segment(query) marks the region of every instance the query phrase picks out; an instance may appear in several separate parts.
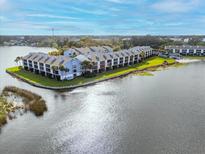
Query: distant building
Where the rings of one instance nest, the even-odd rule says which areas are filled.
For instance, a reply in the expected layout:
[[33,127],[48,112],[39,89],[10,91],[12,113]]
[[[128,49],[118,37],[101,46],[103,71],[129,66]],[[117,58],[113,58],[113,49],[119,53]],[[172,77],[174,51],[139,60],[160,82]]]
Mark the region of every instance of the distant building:
[[184,41],[186,43],[190,42],[189,41],[189,38],[185,38]]
[[176,41],[182,41],[182,38],[177,37],[173,37],[168,39],[171,39],[169,40]]
[[165,49],[167,52],[176,53],[183,55],[196,56],[205,56],[205,46],[192,46],[185,45],[181,46],[166,46]]
[[101,46],[103,47],[71,48],[64,52],[64,55],[60,56],[53,56],[43,53],[30,53],[23,57],[23,69],[31,71],[51,78],[55,78],[61,80],[69,80],[81,75],[84,73],[84,69],[82,68],[82,64],[85,60],[91,62],[92,68],[88,71],[96,73],[116,68],[134,64],[139,62],[145,58],[149,57],[153,55],[152,49],[148,46],[135,47],[127,50],[122,50],[117,52],[113,52],[112,48],[105,46]]

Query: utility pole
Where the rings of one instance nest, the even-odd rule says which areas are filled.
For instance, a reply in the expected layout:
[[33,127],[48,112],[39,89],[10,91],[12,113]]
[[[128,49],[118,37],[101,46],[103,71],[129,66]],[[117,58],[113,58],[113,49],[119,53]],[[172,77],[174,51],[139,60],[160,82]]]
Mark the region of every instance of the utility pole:
[[50,29],[52,30],[52,37],[54,37],[54,28]]

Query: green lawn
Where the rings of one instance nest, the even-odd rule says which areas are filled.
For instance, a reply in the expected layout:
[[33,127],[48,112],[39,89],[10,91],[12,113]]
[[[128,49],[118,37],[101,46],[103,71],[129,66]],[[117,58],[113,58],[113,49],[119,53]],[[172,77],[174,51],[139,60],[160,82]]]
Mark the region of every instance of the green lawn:
[[205,60],[205,56],[183,56],[183,58],[192,59],[196,59]]
[[8,68],[7,71],[12,72],[16,74],[20,77],[34,83],[38,83],[38,84],[46,86],[59,87],[65,86],[78,85],[93,81],[97,81],[99,80],[106,79],[114,77],[128,73],[132,71],[145,69],[146,68],[159,65],[162,64],[165,60],[169,63],[172,63],[176,61],[173,59],[163,58],[157,57],[153,57],[151,58],[150,58],[141,63],[126,67],[120,68],[97,74],[97,76],[89,78],[82,77],[78,77],[72,80],[64,81],[58,81],[54,79],[52,79],[26,71],[17,67]]

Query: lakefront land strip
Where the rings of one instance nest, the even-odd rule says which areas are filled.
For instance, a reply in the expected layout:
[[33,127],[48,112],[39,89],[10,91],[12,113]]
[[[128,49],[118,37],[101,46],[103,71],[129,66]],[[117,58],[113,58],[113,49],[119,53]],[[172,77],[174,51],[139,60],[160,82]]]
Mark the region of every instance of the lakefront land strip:
[[16,77],[33,85],[42,87],[47,88],[60,88],[71,88],[90,84],[118,77],[123,76],[132,72],[141,71],[147,69],[151,67],[157,67],[166,64],[172,64],[176,61],[174,59],[157,57],[151,48],[148,46],[135,47],[130,49],[121,51],[113,52],[112,48],[105,46],[100,47],[80,48],[68,49],[63,55],[57,56],[53,56],[43,53],[31,53],[23,57],[22,58],[22,66],[13,67],[7,69],[7,72]]
[[79,48],[71,48],[63,52],[63,55],[50,55],[45,53],[37,52],[31,53],[18,59],[22,65],[6,69],[7,73],[35,86],[51,89],[66,89],[89,85],[102,81],[119,77],[127,75],[131,73],[146,70],[150,68],[157,67],[165,65],[170,65],[176,63],[175,59],[179,59],[183,56],[193,56],[204,57],[205,53],[205,48],[201,46],[165,46],[165,52],[159,52],[153,51],[152,47],[146,46],[139,46],[131,48],[126,50],[114,51],[108,46],[91,46],[93,47]]

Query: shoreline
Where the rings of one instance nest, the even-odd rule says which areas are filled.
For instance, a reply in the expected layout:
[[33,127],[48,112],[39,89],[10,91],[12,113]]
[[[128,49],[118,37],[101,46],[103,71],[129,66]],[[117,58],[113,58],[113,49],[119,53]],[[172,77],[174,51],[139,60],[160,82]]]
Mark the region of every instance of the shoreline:
[[169,66],[179,63],[175,61],[175,62],[170,63],[166,64],[161,64],[153,66],[150,66],[142,69],[136,70],[135,70],[122,74],[112,77],[111,77],[104,79],[96,80],[81,84],[77,85],[65,86],[59,86],[53,87],[55,86],[49,86],[41,85],[41,84],[30,81],[28,80],[30,79],[26,79],[15,73],[7,70],[5,71],[13,77],[16,78],[33,86],[40,88],[52,90],[72,90],[76,88],[89,86],[92,85],[96,84],[97,83],[106,81],[118,78],[124,77],[130,74],[135,73],[139,73],[145,71],[149,71],[147,70],[161,67],[166,66],[164,67]]
[[[28,111],[32,112],[36,117],[41,116],[47,111],[47,108],[45,100],[39,95],[27,90],[15,87],[16,86],[5,86],[0,96],[0,129],[6,124],[8,123],[8,120],[11,120],[16,118],[18,114],[22,115]],[[21,101],[17,103],[15,100],[17,96],[21,98]],[[11,100],[8,100],[9,96],[10,97],[14,96],[16,97]]]

